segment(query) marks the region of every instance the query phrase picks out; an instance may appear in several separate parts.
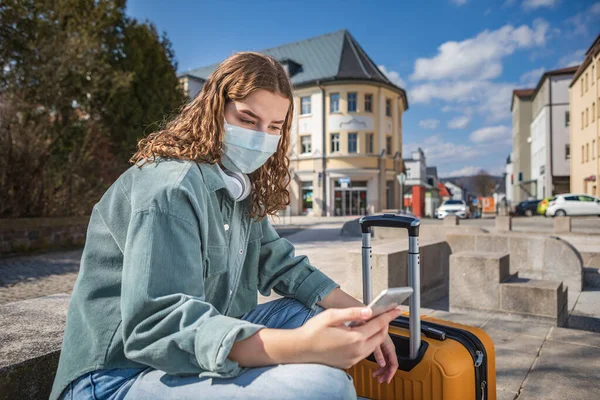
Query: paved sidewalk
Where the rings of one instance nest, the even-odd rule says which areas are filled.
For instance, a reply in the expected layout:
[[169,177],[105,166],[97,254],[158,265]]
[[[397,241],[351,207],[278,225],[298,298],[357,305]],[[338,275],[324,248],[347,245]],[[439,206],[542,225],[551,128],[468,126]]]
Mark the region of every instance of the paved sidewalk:
[[[553,327],[552,325],[493,314],[461,314],[448,312],[447,298],[422,311],[439,318],[481,327],[492,336],[496,346],[498,390],[498,400],[513,399],[525,400],[536,399],[595,399],[600,399],[600,333]],[[81,250],[14,258],[0,259],[0,304],[23,299],[57,293],[70,293],[76,278],[81,254]],[[350,248],[360,248],[360,238],[340,237],[339,231],[343,223],[339,219],[320,224],[306,219],[302,229],[287,237],[296,247],[296,254],[307,254],[312,262],[344,287],[348,278],[345,272],[348,264],[347,253]],[[600,291],[584,291],[578,300],[576,308],[588,318],[600,322]],[[277,296],[260,297],[260,302],[269,301]]]

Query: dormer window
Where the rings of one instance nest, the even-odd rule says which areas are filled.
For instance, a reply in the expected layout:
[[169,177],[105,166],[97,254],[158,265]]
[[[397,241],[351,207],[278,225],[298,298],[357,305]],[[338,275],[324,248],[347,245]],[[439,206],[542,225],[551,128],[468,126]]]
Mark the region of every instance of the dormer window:
[[280,60],[280,62],[282,66],[290,78],[298,73],[302,71],[302,65],[290,59],[282,59],[284,60]]

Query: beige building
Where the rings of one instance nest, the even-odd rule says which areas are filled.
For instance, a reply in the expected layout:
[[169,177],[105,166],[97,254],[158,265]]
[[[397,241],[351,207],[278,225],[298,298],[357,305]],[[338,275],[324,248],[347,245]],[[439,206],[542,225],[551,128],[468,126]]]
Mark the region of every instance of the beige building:
[[570,191],[570,133],[569,86],[578,67],[574,66],[545,72],[540,79],[532,95],[532,121],[530,125],[531,167],[530,178],[533,182],[534,198],[541,199]]
[[513,150],[511,155],[512,167],[512,173],[510,180],[513,187],[512,194],[512,204],[515,205],[531,197],[535,197],[535,183],[531,178],[531,144],[530,125],[532,121],[532,100],[534,89],[513,90],[511,106],[513,130]]
[[[294,87],[295,114],[291,132],[290,166],[293,179],[290,187],[292,215],[362,215],[383,210],[400,208],[400,190],[397,176],[402,170],[402,116],[409,106],[405,91],[391,82],[380,70],[347,30],[332,33],[260,51],[279,60],[287,70]],[[187,72],[180,76],[183,87],[196,88],[196,84],[207,78],[218,65],[212,65]],[[193,90],[189,90],[187,95],[196,96]]]
[[588,194],[600,196],[600,185],[598,181],[600,177],[600,125],[598,120],[600,116],[600,34],[587,51],[583,62],[577,71],[570,85],[570,113],[571,117],[570,130],[571,152],[570,164],[571,178],[571,192]]

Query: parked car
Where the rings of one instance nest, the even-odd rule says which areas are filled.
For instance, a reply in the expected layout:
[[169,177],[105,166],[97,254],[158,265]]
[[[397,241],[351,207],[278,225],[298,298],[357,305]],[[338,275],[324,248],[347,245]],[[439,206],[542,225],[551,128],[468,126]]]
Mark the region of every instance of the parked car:
[[538,205],[537,209],[537,213],[544,216],[546,215],[546,211],[548,207],[549,203],[552,198],[550,197],[546,198],[544,198]]
[[464,200],[446,200],[439,208],[437,214],[437,218],[442,219],[449,215],[455,215],[460,218],[469,218],[469,210]]
[[530,217],[536,214],[537,213],[538,205],[540,202],[540,200],[525,200],[518,204],[515,208],[515,215],[526,216]]
[[563,216],[567,215],[571,216],[584,215],[596,215],[600,216],[600,198],[591,195],[575,194],[568,193],[570,194],[561,194],[554,197],[550,200],[549,205],[546,211],[546,216]]

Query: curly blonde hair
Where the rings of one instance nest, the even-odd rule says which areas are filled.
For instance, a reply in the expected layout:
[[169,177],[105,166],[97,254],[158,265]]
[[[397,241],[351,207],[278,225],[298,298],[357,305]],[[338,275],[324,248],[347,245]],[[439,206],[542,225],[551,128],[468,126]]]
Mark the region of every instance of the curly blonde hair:
[[224,109],[227,102],[241,100],[257,90],[264,89],[287,98],[290,104],[285,118],[277,151],[264,165],[249,175],[252,185],[252,207],[250,215],[259,219],[275,214],[290,203],[290,196],[287,187],[290,181],[288,150],[294,103],[291,83],[283,67],[273,58],[257,52],[240,52],[231,56],[221,63],[206,81],[198,96],[192,101],[184,106],[178,115],[164,126],[162,130],[152,133],[138,142],[137,151],[129,161],[141,167],[157,158],[189,160],[213,164],[221,161],[222,153],[222,144],[224,128]]

